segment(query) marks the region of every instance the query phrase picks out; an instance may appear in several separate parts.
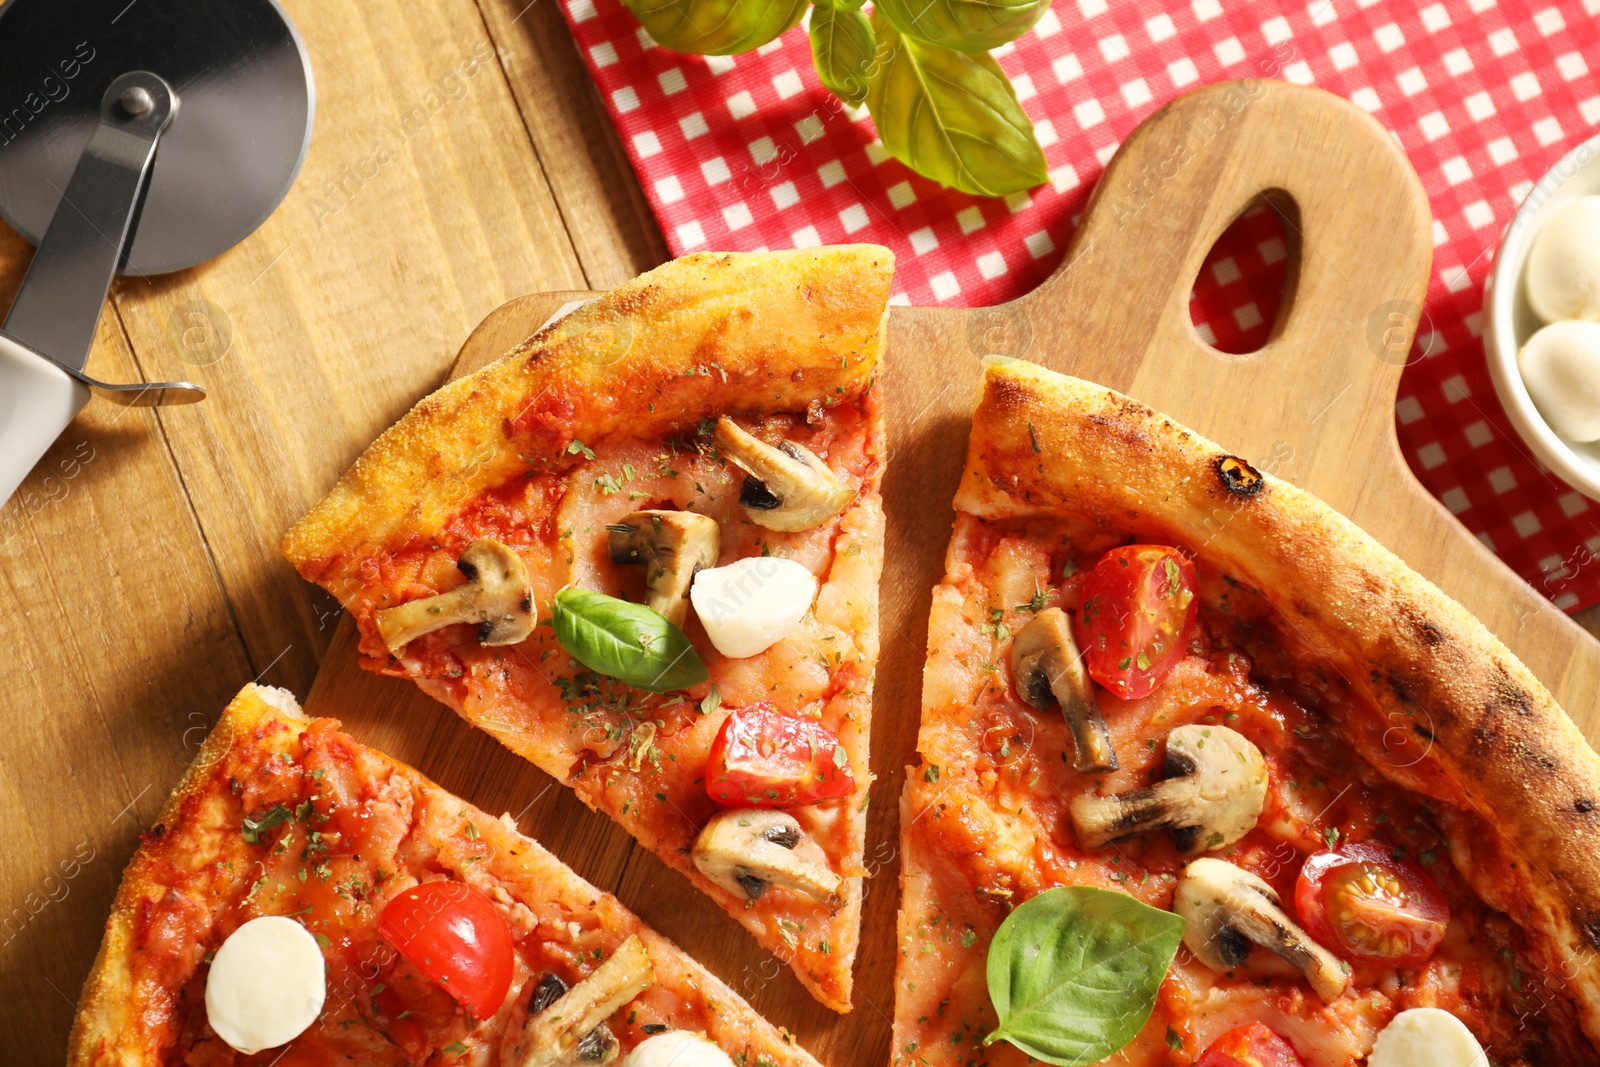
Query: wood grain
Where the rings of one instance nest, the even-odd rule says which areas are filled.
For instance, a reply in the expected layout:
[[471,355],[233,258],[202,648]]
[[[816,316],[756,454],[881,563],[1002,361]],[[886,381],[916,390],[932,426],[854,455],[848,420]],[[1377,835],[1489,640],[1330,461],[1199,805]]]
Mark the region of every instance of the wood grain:
[[[0,597],[4,598],[6,741],[0,752],[0,808],[6,828],[5,862],[0,867],[0,984],[10,1009],[0,1017],[0,1060],[42,1064],[60,1061],[80,985],[95,951],[124,863],[233,690],[251,677],[226,601],[153,413],[92,403],[60,438],[0,513]],[[139,373],[114,315],[101,320],[90,371],[115,380],[136,380]],[[0,307],[9,303],[30,254],[27,245],[8,230],[0,234]]]
[[[0,989],[15,1008],[0,1020],[6,1062],[55,1063],[123,862],[225,699],[252,676],[305,693],[327,647],[328,665],[309,700],[483,806],[512,812],[567,861],[696,953],[771,1016],[835,1063],[887,1063],[897,775],[911,755],[928,589],[937,575],[975,370],[971,357],[996,347],[1098,378],[1213,428],[1229,409],[1202,410],[1221,363],[1165,318],[1116,338],[1097,319],[1134,303],[1115,285],[1095,298],[1089,263],[1067,266],[1036,296],[989,311],[896,310],[889,382],[896,408],[888,496],[897,551],[885,580],[885,625],[869,864],[875,867],[855,1013],[842,1020],[817,1007],[773,960],[615,827],[405,683],[360,674],[331,602],[299,581],[277,557],[276,539],[376,433],[446,376],[458,339],[503,299],[534,290],[613,285],[667,256],[600,99],[553,4],[485,0],[402,6],[394,0],[290,0],[286,5],[307,40],[319,90],[318,122],[306,168],[284,205],[253,238],[211,264],[152,282],[118,282],[91,360],[102,377],[191,377],[207,384],[213,399],[189,411],[123,413],[91,404],[0,516],[0,587],[11,598],[0,622],[14,726],[0,755],[0,811],[11,828],[0,885]],[[1594,646],[1487,555],[1413,484],[1392,443],[1392,375],[1368,381],[1370,394],[1347,393],[1370,488],[1339,491],[1337,440],[1284,434],[1298,463],[1279,471],[1324,493],[1469,602],[1577,708],[1593,739]],[[1283,178],[1253,154],[1287,143],[1302,160],[1328,150],[1317,127],[1252,100],[1248,121],[1222,123],[1212,143],[1234,161],[1188,166],[1152,185],[1126,145],[1113,169],[1149,193],[1130,274],[1188,283],[1190,260],[1251,187]],[[559,297],[516,300],[487,317],[460,363],[492,358],[534,327]],[[1363,215],[1357,274],[1402,253],[1416,222],[1404,199]],[[1244,404],[1246,421],[1211,433],[1241,452],[1276,445],[1261,405]],[[9,301],[29,257],[26,245],[0,226],[0,304]],[[1382,152],[1332,165],[1345,180],[1384,171]],[[1308,394],[1269,411],[1284,427],[1306,422]],[[1194,365],[1169,383],[1157,341]],[[1187,217],[1170,203],[1177,187],[1208,213]],[[216,336],[225,316],[233,342],[219,360]],[[1198,118],[1179,108],[1165,135]],[[1313,250],[1328,248],[1309,222],[1303,228]],[[1292,186],[1306,207],[1322,193]]]
[[[1394,437],[1393,399],[1430,270],[1430,217],[1418,180],[1385,132],[1352,105],[1319,91],[1272,83],[1212,87],[1181,98],[1143,123],[1113,158],[1061,269],[1033,294],[993,309],[892,308],[884,378],[892,444],[884,488],[890,544],[882,587],[883,650],[877,679],[867,860],[870,878],[853,1013],[840,1018],[810,999],[779,962],[762,952],[725,915],[603,817],[583,809],[570,793],[402,683],[364,673],[356,665],[353,627],[344,623],[308,701],[309,711],[342,716],[358,733],[494,810],[520,811],[519,824],[700,959],[827,1063],[888,1064],[896,946],[898,799],[904,769],[914,758],[929,591],[940,577],[981,355],[1022,356],[1123,390],[1173,415],[1271,472],[1317,492],[1479,614],[1557,693],[1593,742],[1600,734],[1600,710],[1593,695],[1600,647],[1495,559],[1418,484],[1405,465]],[[1222,355],[1199,341],[1188,318],[1188,295],[1207,251],[1230,223],[1262,193],[1284,214],[1295,257],[1283,313],[1264,349],[1248,357]],[[453,375],[474,371],[532,333],[559,304],[594,293],[561,293],[515,300],[490,315],[464,346]]]
[[[275,550],[281,530],[327,490],[369,439],[445,377],[462,337],[497,304],[527,290],[610,283],[666,254],[594,94],[552,5],[495,38],[472,0],[406,5],[390,0],[290,0],[285,4],[307,42],[318,90],[317,121],[304,171],[282,206],[255,235],[212,263],[154,281],[119,280],[103,316],[89,371],[114,380],[177,376],[205,382],[211,399],[188,412],[123,411],[91,403],[12,501],[0,505],[0,629],[12,729],[0,753],[0,813],[9,829],[0,879],[0,991],[14,1008],[0,1020],[0,1061],[46,1064],[61,1060],[76,997],[96,948],[121,870],[210,723],[231,694],[252,678],[306,692],[338,620],[337,605],[298,579]],[[0,308],[8,304],[32,253],[0,223]],[[583,250],[576,249],[551,184],[598,190],[579,204]],[[561,121],[525,122],[522,110]],[[224,355],[218,323],[233,334]]]

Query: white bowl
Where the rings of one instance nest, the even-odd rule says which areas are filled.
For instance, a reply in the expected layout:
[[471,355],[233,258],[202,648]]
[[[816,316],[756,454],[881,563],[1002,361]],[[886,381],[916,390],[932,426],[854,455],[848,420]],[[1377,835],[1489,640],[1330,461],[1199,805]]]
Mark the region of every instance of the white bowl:
[[1600,194],[1600,135],[1564,155],[1540,180],[1524,200],[1502,238],[1493,269],[1485,285],[1484,351],[1495,388],[1509,419],[1537,458],[1560,478],[1590,498],[1600,501],[1600,442],[1574,443],[1559,437],[1543,418],[1529,395],[1517,367],[1517,354],[1524,343],[1543,324],[1528,304],[1522,279],[1531,243],[1542,225],[1562,207],[1579,196]]

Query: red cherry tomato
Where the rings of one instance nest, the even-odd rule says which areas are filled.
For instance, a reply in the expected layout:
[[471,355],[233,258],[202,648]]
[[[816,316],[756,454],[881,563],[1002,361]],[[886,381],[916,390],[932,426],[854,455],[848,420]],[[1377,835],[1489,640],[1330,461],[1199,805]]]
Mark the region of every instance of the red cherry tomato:
[[1228,1031],[1217,1038],[1196,1062],[1195,1067],[1303,1067],[1302,1061],[1289,1043],[1261,1023],[1254,1023]]
[[1372,844],[1347,844],[1311,855],[1303,866],[1296,885],[1295,904],[1301,921],[1312,938],[1346,959],[1371,961],[1392,966],[1410,966],[1428,959],[1443,939],[1451,913],[1436,884],[1419,866],[1407,861],[1396,861],[1388,848]]
[[1192,561],[1172,546],[1130,545],[1111,550],[1085,575],[1078,624],[1086,669],[1093,679],[1121,699],[1137,699],[1151,693],[1183,655],[1193,630],[1197,613],[1195,568]]
[[513,977],[514,955],[511,931],[504,917],[484,894],[456,880],[438,880],[421,883],[400,893],[385,906],[379,924],[380,935],[481,1020],[495,1014],[503,1004]]
[[723,723],[711,745],[705,776],[706,790],[711,799],[723,805],[785,808],[850,794],[856,785],[845,751],[836,735],[816,722],[780,711],[767,702],[734,709]]

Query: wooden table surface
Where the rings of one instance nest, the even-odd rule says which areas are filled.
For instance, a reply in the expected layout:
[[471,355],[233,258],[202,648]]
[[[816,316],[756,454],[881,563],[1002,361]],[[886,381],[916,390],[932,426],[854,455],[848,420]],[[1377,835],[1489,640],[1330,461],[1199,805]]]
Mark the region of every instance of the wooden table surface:
[[[206,266],[158,279],[117,282],[88,369],[111,380],[191,378],[209,390],[204,404],[157,413],[90,404],[0,514],[0,638],[10,726],[0,750],[0,811],[10,812],[0,873],[0,987],[9,995],[0,1030],[6,1062],[57,1063],[122,867],[226,700],[252,678],[306,695],[339,620],[336,603],[297,577],[275,550],[280,533],[321,496],[372,438],[443,379],[467,334],[500,303],[535,290],[606,289],[667,258],[667,250],[556,5],[548,0],[446,0],[404,5],[395,0],[285,0],[313,57],[319,102],[306,166],[283,205],[252,238]],[[11,301],[32,249],[0,223],[0,307]],[[609,885],[583,854],[564,854],[582,874]],[[649,915],[646,885],[623,898]],[[442,729],[470,729],[450,716]]]

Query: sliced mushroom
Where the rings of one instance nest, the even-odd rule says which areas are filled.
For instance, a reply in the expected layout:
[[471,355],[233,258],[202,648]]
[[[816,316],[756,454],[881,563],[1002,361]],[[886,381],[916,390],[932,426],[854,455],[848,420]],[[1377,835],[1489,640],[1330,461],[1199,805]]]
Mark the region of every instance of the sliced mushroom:
[[510,645],[526,639],[533,630],[532,589],[521,557],[505,545],[492,539],[479,539],[466,546],[456,566],[469,581],[445,593],[380,610],[376,614],[377,627],[388,649],[395,654],[413,639],[446,626],[461,623],[476,623],[478,640],[483,645]]
[[720,529],[714,518],[688,511],[640,510],[609,526],[608,550],[611,561],[619,565],[638,564],[646,568],[647,605],[680,627],[687,613],[689,589],[695,574],[702,569],[716,566],[720,546]]
[[752,521],[765,528],[787,532],[812,528],[842,512],[856,494],[817,455],[797,444],[785,441],[776,446],[768,445],[725,416],[718,419],[713,441],[721,454],[748,474],[739,496]]
[[612,1062],[619,1054],[619,1044],[604,1021],[655,982],[655,973],[647,951],[636,934],[620,944],[596,970],[569,990],[557,975],[545,975],[535,986],[530,999],[528,1019],[508,1063],[513,1067],[585,1067]]
[[1014,638],[1010,654],[1012,680],[1019,698],[1036,709],[1047,710],[1058,704],[1074,737],[1076,770],[1083,773],[1114,771],[1119,765],[1104,718],[1099,711],[1093,688],[1072,635],[1069,618],[1060,608],[1051,607],[1039,612]]
[[1238,732],[1223,726],[1187,725],[1171,730],[1166,741],[1165,780],[1151,786],[1103,797],[1082,794],[1072,799],[1069,810],[1080,844],[1086,849],[1096,849],[1115,839],[1136,833],[1171,827],[1178,849],[1188,855],[1225,848],[1255,827],[1264,804],[1267,785],[1266,766],[1260,750]]
[[844,880],[827,867],[795,853],[804,836],[798,821],[786,812],[754,808],[723,811],[713,817],[697,837],[691,856],[700,872],[729,891],[751,901],[759,900],[769,885],[777,885],[823,901],[837,897]]
[[1189,863],[1175,890],[1174,909],[1186,922],[1182,941],[1203,964],[1223,972],[1243,964],[1252,943],[1269,950],[1300,970],[1320,997],[1330,1002],[1338,998],[1350,982],[1348,967],[1315,941],[1284,912],[1276,892],[1259,877],[1223,860],[1204,856]]

